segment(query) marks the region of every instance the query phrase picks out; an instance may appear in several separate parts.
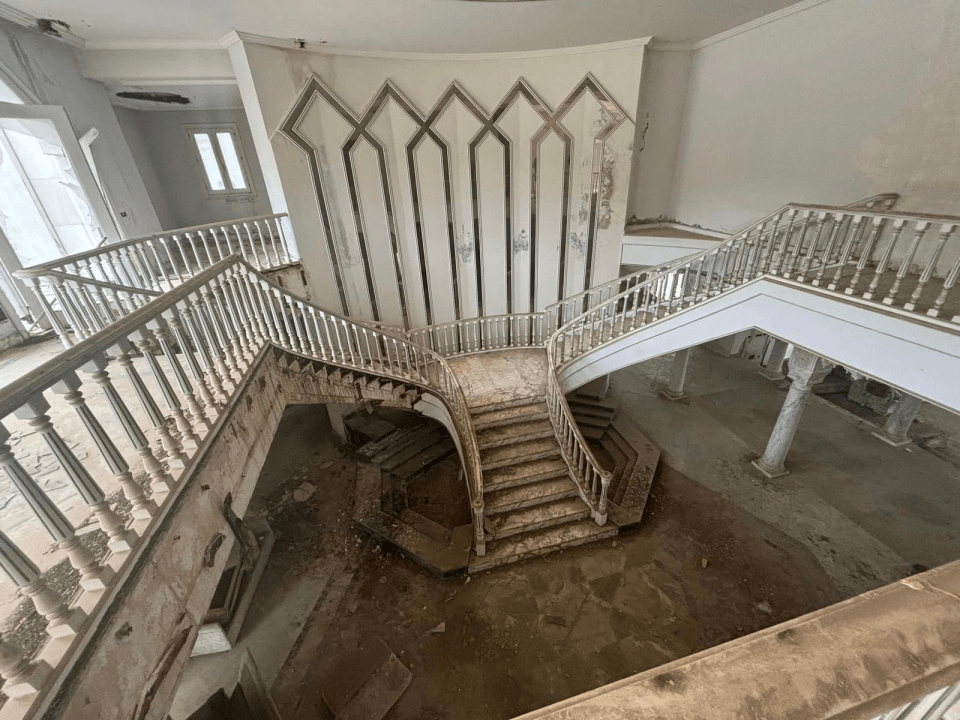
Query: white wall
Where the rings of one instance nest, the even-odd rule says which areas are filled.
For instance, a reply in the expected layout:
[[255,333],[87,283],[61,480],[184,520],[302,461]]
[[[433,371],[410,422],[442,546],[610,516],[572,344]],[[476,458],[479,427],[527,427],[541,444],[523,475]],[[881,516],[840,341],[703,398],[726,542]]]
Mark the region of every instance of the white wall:
[[[168,230],[271,213],[271,207],[245,113],[241,110],[140,111],[117,107],[117,114],[151,196],[163,229]],[[255,195],[225,198],[208,196],[194,150],[183,126],[205,123],[235,123],[237,127]]]
[[738,229],[791,201],[843,204],[878,192],[898,192],[904,197],[897,209],[960,215],[960,4],[955,0],[831,0],[696,50],[670,211],[680,221],[727,232]]
[[693,50],[661,49],[649,44],[645,49],[637,113],[637,128],[634,146],[634,166],[627,209],[628,218],[635,220],[669,219],[671,198],[675,168],[680,144],[683,113],[686,104],[693,54]]
[[[274,159],[308,279],[317,301],[334,310],[370,318],[376,301],[381,319],[400,324],[404,299],[411,327],[475,316],[482,301],[484,315],[527,310],[532,300],[539,308],[554,300],[562,284],[566,295],[580,291],[590,265],[594,284],[617,276],[626,207],[643,43],[553,53],[470,56],[347,56],[277,48],[245,42],[230,49],[249,120],[262,146],[269,137],[269,155]],[[601,158],[593,159],[593,137],[606,120],[599,104],[587,95],[571,98],[572,110],[561,120],[575,138],[571,159],[569,206],[560,204],[562,142],[550,138],[540,165],[537,256],[534,274],[528,249],[532,210],[530,139],[544,124],[527,100],[517,99],[496,125],[511,140],[512,188],[509,199],[512,238],[505,237],[503,151],[489,135],[478,151],[478,188],[471,184],[468,143],[482,125],[463,101],[455,99],[429,123],[450,147],[451,203],[445,199],[438,148],[430,139],[417,146],[414,163],[421,199],[425,262],[421,265],[405,144],[418,126],[401,102],[388,98],[369,126],[383,148],[394,214],[385,213],[379,162],[367,139],[357,145],[349,163],[358,176],[360,211],[351,208],[347,172],[341,150],[350,130],[388,80],[408,100],[414,114],[427,117],[455,81],[488,118],[522,77],[551,113],[560,107],[589,72],[623,112],[626,120],[609,135]],[[310,145],[310,156],[279,129],[314,75],[336,100],[315,99],[304,106],[300,131]],[[601,199],[592,258],[587,253],[591,168],[599,169]],[[559,281],[560,215],[567,216],[567,273]],[[480,282],[478,287],[474,214],[477,196],[481,218]],[[326,197],[318,198],[309,157],[315,157]],[[513,286],[505,286],[507,256],[513,258]],[[399,250],[395,255],[389,229],[392,216]],[[330,236],[325,235],[324,208],[330,211]],[[556,227],[543,225],[544,218],[557,219]]]
[[122,231],[129,237],[156,232],[159,228],[159,223],[131,153],[103,86],[83,77],[78,67],[75,50],[70,46],[31,30],[0,19],[0,70],[17,86],[32,96],[28,102],[63,106],[78,138],[95,126],[101,134],[92,146],[95,161],[108,195],[118,213]]

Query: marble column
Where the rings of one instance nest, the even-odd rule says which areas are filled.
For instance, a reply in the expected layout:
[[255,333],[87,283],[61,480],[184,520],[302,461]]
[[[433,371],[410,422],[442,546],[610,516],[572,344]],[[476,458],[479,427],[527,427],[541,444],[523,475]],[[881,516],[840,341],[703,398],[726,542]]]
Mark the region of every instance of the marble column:
[[911,443],[908,433],[913,422],[923,401],[916,397],[899,391],[899,398],[890,413],[885,424],[881,430],[872,434],[892,446],[903,446]]
[[784,463],[802,415],[803,410],[812,386],[822,381],[832,365],[822,363],[819,357],[806,350],[795,348],[789,362],[789,376],[792,382],[762,457],[752,462],[753,466],[770,479],[788,474]]
[[784,380],[785,376],[782,369],[789,343],[777,338],[773,338],[773,345],[770,356],[764,368],[759,371],[760,375],[774,381]]
[[671,368],[671,372],[667,387],[661,391],[661,395],[667,399],[673,401],[677,401],[688,397],[684,391],[684,387],[686,375],[690,354],[690,348],[675,352]]

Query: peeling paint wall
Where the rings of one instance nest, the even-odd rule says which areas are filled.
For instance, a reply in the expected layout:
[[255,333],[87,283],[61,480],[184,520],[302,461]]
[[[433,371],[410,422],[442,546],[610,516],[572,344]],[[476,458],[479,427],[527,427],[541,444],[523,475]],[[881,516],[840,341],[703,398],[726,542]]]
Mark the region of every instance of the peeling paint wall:
[[736,230],[790,201],[844,204],[879,192],[898,192],[903,197],[897,209],[960,215],[960,4],[955,0],[830,0],[695,51],[670,212],[683,222],[726,231]]

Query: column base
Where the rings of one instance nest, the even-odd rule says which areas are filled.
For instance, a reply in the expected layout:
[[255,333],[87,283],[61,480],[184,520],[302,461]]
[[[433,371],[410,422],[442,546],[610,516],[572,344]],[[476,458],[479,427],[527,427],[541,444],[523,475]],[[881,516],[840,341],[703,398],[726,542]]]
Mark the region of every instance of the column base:
[[761,459],[758,459],[751,461],[751,465],[761,473],[768,478],[771,479],[784,476],[790,473],[789,470],[782,466],[778,468],[772,468],[763,463]]
[[682,391],[678,393],[668,389],[661,389],[659,392],[660,395],[671,402],[675,402],[685,400],[689,398],[687,394]]
[[899,439],[891,437],[880,432],[872,432],[871,434],[891,446],[896,447],[900,447],[913,444],[913,440],[909,438],[903,439]]
[[776,372],[768,369],[769,368],[764,368],[758,371],[758,375],[775,382],[781,381],[786,379],[786,375],[781,372],[781,373]]

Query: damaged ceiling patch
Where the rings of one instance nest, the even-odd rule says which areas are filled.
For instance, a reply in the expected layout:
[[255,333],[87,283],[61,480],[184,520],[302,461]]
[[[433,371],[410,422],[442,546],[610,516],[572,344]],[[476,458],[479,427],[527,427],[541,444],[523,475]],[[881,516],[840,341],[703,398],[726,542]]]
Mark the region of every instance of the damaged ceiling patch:
[[130,91],[116,92],[117,97],[121,98],[161,103],[185,105],[191,103],[190,99],[176,93],[162,92]]

